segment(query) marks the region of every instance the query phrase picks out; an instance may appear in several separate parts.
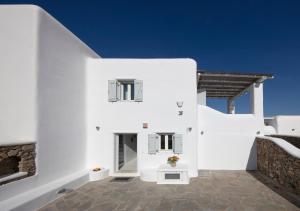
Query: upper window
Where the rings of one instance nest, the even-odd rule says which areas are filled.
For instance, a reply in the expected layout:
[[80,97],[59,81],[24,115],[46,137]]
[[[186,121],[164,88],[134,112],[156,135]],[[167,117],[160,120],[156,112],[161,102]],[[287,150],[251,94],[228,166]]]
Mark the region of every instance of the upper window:
[[127,101],[131,101],[142,102],[143,100],[143,81],[139,80],[117,79],[119,80],[109,80],[108,83],[108,102]]
[[121,100],[126,101],[134,100],[134,82],[133,80],[131,80],[126,81],[118,81],[118,86],[120,86],[120,90]]
[[173,142],[172,140],[173,134],[159,134],[160,136],[160,150],[173,150]]

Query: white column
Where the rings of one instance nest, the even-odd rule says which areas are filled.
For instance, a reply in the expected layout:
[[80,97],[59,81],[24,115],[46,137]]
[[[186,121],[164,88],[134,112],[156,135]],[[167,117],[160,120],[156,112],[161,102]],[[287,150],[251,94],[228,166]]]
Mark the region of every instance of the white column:
[[264,118],[263,105],[263,83],[256,83],[251,86],[249,92],[250,90],[251,98],[251,112],[256,116]]
[[230,99],[228,99],[227,102],[227,108],[228,114],[235,114],[235,105],[234,100]]

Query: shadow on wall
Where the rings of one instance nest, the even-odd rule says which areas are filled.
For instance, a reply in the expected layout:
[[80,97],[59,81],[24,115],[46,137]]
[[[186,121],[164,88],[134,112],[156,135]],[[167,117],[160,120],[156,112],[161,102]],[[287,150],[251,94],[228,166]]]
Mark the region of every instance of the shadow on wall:
[[265,185],[273,191],[280,195],[282,197],[289,201],[291,203],[298,207],[300,207],[300,197],[295,194],[290,192],[289,190],[275,182],[269,178],[262,174],[258,171],[246,171],[250,174],[256,179],[260,182]]
[[[262,141],[258,138],[256,138],[251,149],[247,166],[247,172],[250,174],[259,181],[284,198],[298,207],[300,207],[300,198],[298,194],[284,186],[268,177],[270,175],[274,177],[275,172],[269,171],[268,170],[275,168],[273,160],[270,158],[273,158],[276,154],[276,156],[281,153],[277,152],[273,155],[272,152],[272,148],[269,146],[265,148],[261,145],[263,143],[257,141]],[[252,168],[253,166],[253,159],[256,162],[255,167],[257,167],[257,170]],[[285,172],[281,172],[281,177],[282,175]],[[283,159],[283,156],[281,156],[280,159]],[[286,171],[285,170],[284,167],[282,170]],[[277,169],[277,171],[281,169]],[[285,161],[282,162],[285,163]],[[267,167],[269,166],[270,168]],[[291,181],[290,179],[289,182]]]
[[246,170],[256,170],[257,168],[257,154],[256,141],[254,141],[250,150],[249,156],[246,168]]

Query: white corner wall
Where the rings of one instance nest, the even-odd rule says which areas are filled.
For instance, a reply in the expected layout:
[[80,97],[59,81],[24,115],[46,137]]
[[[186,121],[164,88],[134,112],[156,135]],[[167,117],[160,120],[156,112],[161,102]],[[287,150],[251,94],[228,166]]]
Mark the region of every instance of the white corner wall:
[[38,65],[39,69],[38,76],[38,134],[40,154],[44,156],[39,158],[40,166],[47,165],[46,171],[38,173],[42,176],[54,179],[84,169],[86,160],[86,101],[86,84],[87,58],[99,57],[76,37],[47,13],[41,11],[40,16]]
[[[87,139],[86,130],[86,71],[88,58],[99,58],[99,56],[90,49],[69,31],[43,10],[35,6],[22,5],[18,6],[0,6],[0,22],[1,30],[0,41],[6,48],[0,48],[1,66],[0,76],[2,90],[7,90],[7,94],[1,91],[1,115],[6,112],[5,117],[0,119],[0,129],[1,139],[10,142],[11,140],[34,139],[37,143],[37,175],[5,185],[1,187],[0,201],[14,196],[14,203],[9,200],[9,206],[17,206],[26,197],[29,201],[32,192],[38,192],[39,188],[45,192],[45,185],[70,175],[75,179],[78,173],[78,178],[82,178],[82,173],[86,168],[86,143]],[[4,127],[3,119],[9,123]],[[19,195],[29,190],[28,194]]]
[[280,115],[270,118],[266,118],[265,121],[266,124],[275,128],[276,132],[276,134],[285,135],[294,135],[299,136],[300,134],[300,116],[298,115]]
[[[197,113],[196,63],[190,59],[91,59],[90,64],[87,81],[88,87],[88,132],[89,136],[88,141],[88,166],[91,167],[98,165],[110,169],[110,174],[114,173],[114,133],[137,133],[138,172],[144,169],[153,168],[157,168],[162,164],[167,163],[167,157],[174,154],[171,152],[161,152],[154,155],[148,154],[148,134],[163,132],[174,132],[179,134],[183,134],[183,152],[180,162],[189,164],[190,176],[197,176]],[[108,80],[113,80],[116,79],[137,79],[143,81],[143,102],[108,102]],[[183,101],[183,116],[178,116],[178,112],[177,101]],[[149,129],[143,129],[143,123],[148,123]],[[193,128],[191,132],[186,131],[189,127]],[[99,131],[96,130],[96,126],[100,127]]]
[[228,170],[251,170],[256,169],[256,152],[255,137],[259,134],[263,134],[263,119],[259,118],[252,114],[225,114],[217,111],[209,107],[198,105],[199,133],[198,152],[198,168],[201,169]]

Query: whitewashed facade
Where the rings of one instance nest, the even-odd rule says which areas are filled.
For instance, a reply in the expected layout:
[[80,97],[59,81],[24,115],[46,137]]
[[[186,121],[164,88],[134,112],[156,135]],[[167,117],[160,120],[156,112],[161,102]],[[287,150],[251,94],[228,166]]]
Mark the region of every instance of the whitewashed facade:
[[[33,142],[37,144],[37,155],[36,159],[37,171],[36,175],[4,185],[0,187],[0,207],[9,210],[32,210],[57,197],[56,192],[63,187],[72,188],[83,184],[89,180],[89,170],[97,165],[109,169],[109,175],[129,174],[125,172],[119,172],[119,166],[130,160],[135,168],[134,173],[129,172],[132,176],[153,175],[153,170],[166,163],[169,156],[176,154],[180,157],[179,163],[188,166],[188,177],[196,177],[200,169],[230,169],[235,170],[256,169],[255,136],[264,134],[263,97],[263,83],[256,84],[249,88],[251,95],[251,114],[224,114],[206,106],[206,93],[197,93],[197,63],[191,59],[103,59],[41,8],[31,5],[2,5],[0,9],[0,105],[0,146]],[[277,120],[277,131],[284,127],[286,120]],[[121,160],[116,155],[119,150],[128,151]],[[116,150],[116,143],[120,144],[121,138],[125,148]],[[297,124],[299,119],[295,118],[293,124]],[[291,127],[294,131],[299,129]]]

